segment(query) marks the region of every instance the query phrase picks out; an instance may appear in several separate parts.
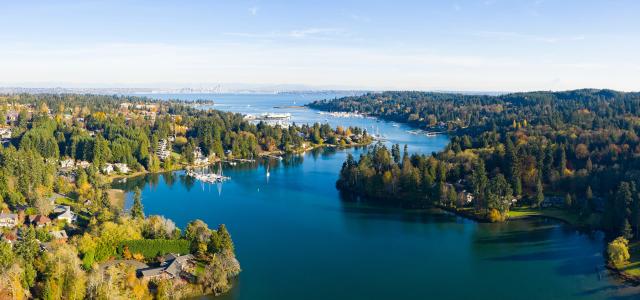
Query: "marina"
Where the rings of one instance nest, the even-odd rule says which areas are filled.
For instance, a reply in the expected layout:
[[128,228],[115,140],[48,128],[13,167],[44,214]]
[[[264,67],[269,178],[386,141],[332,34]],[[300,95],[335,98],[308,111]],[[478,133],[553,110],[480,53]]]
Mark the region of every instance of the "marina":
[[220,162],[217,173],[205,173],[203,168],[200,173],[192,169],[188,170],[187,169],[186,175],[195,179],[201,181],[205,183],[220,183],[231,179],[231,178],[223,175],[222,170],[222,166]]
[[266,113],[262,113],[259,115],[255,115],[249,114],[245,115],[245,119],[256,125],[261,122],[262,122],[268,125],[275,126],[280,126],[287,129],[290,125],[290,121],[292,116],[290,113],[276,113],[268,112]]
[[365,117],[365,115],[355,112],[325,112],[321,111],[317,113],[321,115],[329,115],[333,117],[342,118],[361,118]]

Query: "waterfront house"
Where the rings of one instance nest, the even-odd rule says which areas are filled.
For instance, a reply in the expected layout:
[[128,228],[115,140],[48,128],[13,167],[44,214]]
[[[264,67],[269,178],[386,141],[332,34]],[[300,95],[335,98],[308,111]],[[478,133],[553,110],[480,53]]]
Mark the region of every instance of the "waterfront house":
[[90,162],[82,160],[76,163],[76,166],[84,169],[88,168],[90,166]]
[[177,254],[168,254],[163,257],[163,262],[157,267],[144,268],[136,270],[139,276],[144,279],[159,278],[183,278],[188,276],[195,265],[193,261],[194,257],[190,254],[181,256]]
[[457,206],[461,207],[466,206],[472,203],[474,199],[473,194],[465,190],[461,190],[463,191],[458,192],[458,201]]
[[114,168],[119,172],[123,174],[126,174],[130,172],[130,170],[127,164],[123,163],[117,163],[113,164]]
[[69,170],[74,168],[75,166],[75,160],[71,158],[69,158],[60,161],[61,169],[64,169]]
[[102,171],[103,173],[108,175],[112,173],[114,170],[113,164],[107,163],[102,169]]
[[194,164],[197,165],[204,165],[209,163],[209,161],[208,157],[204,156],[202,152],[200,147],[195,147],[197,148],[193,151],[194,159]]
[[0,227],[11,228],[15,227],[18,223],[19,218],[17,214],[11,213],[0,213]]

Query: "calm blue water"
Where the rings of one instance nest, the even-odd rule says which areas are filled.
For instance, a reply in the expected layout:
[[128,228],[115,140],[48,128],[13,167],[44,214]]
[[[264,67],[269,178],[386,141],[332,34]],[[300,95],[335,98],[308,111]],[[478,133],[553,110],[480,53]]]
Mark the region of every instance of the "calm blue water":
[[[263,164],[225,167],[224,173],[233,179],[221,185],[205,185],[192,181],[181,172],[130,179],[120,187],[131,190],[136,185],[143,188],[143,202],[146,215],[159,214],[172,219],[183,228],[189,220],[201,219],[213,226],[224,222],[232,234],[243,270],[233,291],[220,299],[600,299],[614,297],[632,297],[636,291],[620,286],[603,271],[603,239],[600,233],[584,234],[556,222],[541,219],[509,222],[504,224],[480,224],[438,211],[409,211],[350,202],[341,199],[335,187],[339,169],[348,153],[358,154],[362,149],[316,151],[270,163],[271,176],[267,179]],[[442,149],[447,143],[447,137],[428,138],[407,133],[408,128],[368,119],[328,119],[333,124],[360,124],[368,127],[375,126],[393,142],[408,143],[410,150],[428,153]],[[223,108],[243,112],[247,104],[264,109],[297,99],[291,95],[210,95]],[[305,110],[294,113],[299,121],[315,121],[316,112]]]
[[353,95],[353,93],[313,93],[309,94],[136,94],[158,99],[170,99],[193,100],[203,99],[214,100],[215,104],[209,108],[221,110],[255,115],[266,112],[289,113],[293,116],[291,121],[299,124],[328,123],[332,126],[357,126],[365,129],[370,133],[383,135],[387,141],[387,144],[395,143],[403,145],[408,143],[411,151],[429,154],[433,151],[439,151],[445,145],[447,140],[446,136],[429,137],[407,133],[411,128],[407,125],[364,118],[345,118],[335,117],[325,114],[319,114],[319,111],[305,108],[293,108],[285,106],[300,106],[319,99],[330,99],[344,96]]

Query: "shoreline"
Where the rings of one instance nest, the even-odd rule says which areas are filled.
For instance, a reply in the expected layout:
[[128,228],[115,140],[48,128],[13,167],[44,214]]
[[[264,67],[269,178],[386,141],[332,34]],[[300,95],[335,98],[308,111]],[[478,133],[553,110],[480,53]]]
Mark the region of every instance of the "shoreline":
[[[158,174],[177,171],[183,171],[192,168],[210,166],[221,161],[219,157],[210,162],[211,163],[200,165],[190,165],[180,164],[174,168],[167,170],[163,169],[156,172],[152,172],[147,170],[132,172],[127,174],[105,175],[106,180],[110,184],[117,180],[137,177],[150,174]],[[263,158],[271,156],[291,154],[303,154],[308,151],[323,148],[340,148],[345,149],[359,147],[365,147],[374,142],[372,140],[371,142],[345,145],[344,146],[331,144],[318,144],[310,146],[287,153],[280,150],[276,151],[265,151],[258,154],[259,157]]]

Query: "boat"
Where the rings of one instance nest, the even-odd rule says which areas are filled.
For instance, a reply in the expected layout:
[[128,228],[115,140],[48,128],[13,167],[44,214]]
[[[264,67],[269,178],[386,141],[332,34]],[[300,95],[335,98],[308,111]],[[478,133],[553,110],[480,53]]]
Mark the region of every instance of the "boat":
[[434,132],[427,132],[426,135],[428,137],[435,137],[436,135],[436,133]]
[[230,177],[227,177],[222,174],[222,166],[220,161],[219,166],[218,173],[204,173],[204,169],[201,173],[199,173],[193,170],[188,170],[186,174],[186,175],[194,178],[197,180],[208,183],[220,183],[230,179]]
[[267,163],[267,166],[266,177],[270,177],[269,165]]

